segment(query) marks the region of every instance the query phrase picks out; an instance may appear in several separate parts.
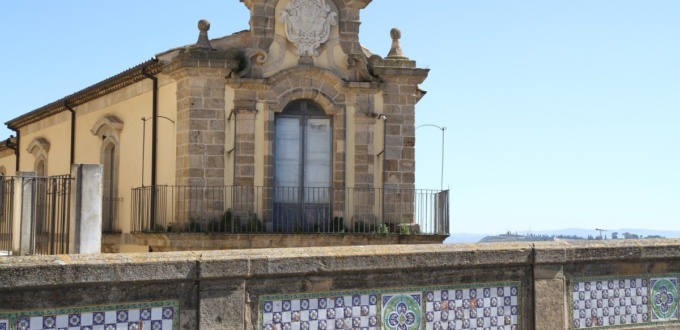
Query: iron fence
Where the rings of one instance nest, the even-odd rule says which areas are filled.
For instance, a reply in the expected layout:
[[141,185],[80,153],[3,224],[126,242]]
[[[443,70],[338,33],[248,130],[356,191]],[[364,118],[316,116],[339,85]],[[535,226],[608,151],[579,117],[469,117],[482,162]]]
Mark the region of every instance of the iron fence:
[[447,235],[449,231],[448,191],[405,189],[316,188],[227,186],[221,187],[174,186],[151,186],[132,189],[132,232],[201,232],[224,233],[315,233],[438,234]]
[[12,250],[13,224],[13,213],[14,179],[13,177],[0,176],[0,256],[10,255]]
[[32,181],[33,189],[33,198],[32,202],[33,206],[31,245],[33,248],[33,254],[53,255],[56,254],[69,254],[70,208],[70,194],[72,178],[68,175],[60,175],[60,176],[25,178]]

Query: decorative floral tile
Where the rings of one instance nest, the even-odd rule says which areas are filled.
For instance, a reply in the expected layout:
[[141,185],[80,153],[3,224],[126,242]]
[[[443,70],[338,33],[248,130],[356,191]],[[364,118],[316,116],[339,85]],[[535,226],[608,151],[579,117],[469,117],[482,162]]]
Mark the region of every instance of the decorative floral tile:
[[422,293],[418,292],[387,294],[382,295],[383,313],[383,323],[385,329],[394,330],[416,330],[420,328],[422,317]]
[[66,308],[25,312],[0,313],[0,330],[45,330],[49,329],[108,330],[116,330],[123,329],[132,330],[149,329],[156,330],[179,329],[178,305],[176,301],[161,302],[135,303],[114,305]]
[[677,278],[652,278],[650,282],[651,284],[651,291],[650,302],[652,313],[652,321],[656,322],[661,321],[678,320],[678,301]]

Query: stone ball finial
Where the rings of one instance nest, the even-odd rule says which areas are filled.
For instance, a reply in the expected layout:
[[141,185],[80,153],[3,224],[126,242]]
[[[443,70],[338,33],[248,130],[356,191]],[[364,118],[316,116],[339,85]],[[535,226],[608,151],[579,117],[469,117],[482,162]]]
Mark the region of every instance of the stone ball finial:
[[209,21],[205,19],[201,19],[198,23],[198,28],[201,32],[205,32],[209,31],[210,27],[210,23]]
[[208,20],[202,19],[198,22],[198,28],[200,32],[199,35],[198,39],[195,46],[193,47],[205,49],[211,50],[212,48],[209,41],[208,35],[208,31],[210,28],[210,23]]
[[388,54],[387,58],[396,59],[408,59],[403,53],[403,52],[400,45],[401,33],[401,32],[398,28],[394,28],[390,30],[390,35],[392,39],[392,43],[391,48]]
[[393,40],[397,40],[401,39],[401,31],[397,28],[392,28],[390,32],[391,37]]

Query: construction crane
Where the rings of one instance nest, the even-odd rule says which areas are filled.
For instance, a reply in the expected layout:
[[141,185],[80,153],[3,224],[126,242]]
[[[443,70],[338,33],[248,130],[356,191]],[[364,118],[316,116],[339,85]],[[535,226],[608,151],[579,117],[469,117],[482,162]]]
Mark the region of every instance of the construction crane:
[[606,232],[609,230],[607,230],[596,228],[595,230],[599,231],[600,233],[599,237],[600,236],[603,240],[604,238],[605,237],[601,234],[604,232]]

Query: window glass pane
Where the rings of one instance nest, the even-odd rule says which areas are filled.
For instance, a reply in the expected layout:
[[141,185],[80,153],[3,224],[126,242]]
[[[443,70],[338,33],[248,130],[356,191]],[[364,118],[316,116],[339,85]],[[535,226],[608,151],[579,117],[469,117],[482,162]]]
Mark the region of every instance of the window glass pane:
[[305,202],[312,203],[327,203],[329,200],[329,190],[331,179],[331,134],[330,119],[313,119],[311,118],[307,120],[305,128],[305,155],[304,172]]
[[298,190],[300,186],[300,178],[301,162],[300,155],[301,141],[300,118],[294,118],[278,117],[275,123],[275,182],[276,192],[275,196],[276,202],[297,202],[298,198]]

